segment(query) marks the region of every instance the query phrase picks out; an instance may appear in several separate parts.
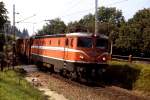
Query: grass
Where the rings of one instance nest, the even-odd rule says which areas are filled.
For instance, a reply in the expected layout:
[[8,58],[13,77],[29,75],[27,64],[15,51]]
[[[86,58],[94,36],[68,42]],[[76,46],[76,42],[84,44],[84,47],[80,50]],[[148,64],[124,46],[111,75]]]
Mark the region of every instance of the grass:
[[25,80],[23,78],[22,74],[21,74],[17,71],[7,70],[9,71],[1,72],[0,73],[0,100],[45,100],[46,98],[47,97],[43,96],[41,92],[36,89],[32,86]]
[[143,91],[145,93],[146,93],[150,94],[150,64],[138,63],[131,63],[125,62],[111,61],[110,63],[109,61],[110,68],[109,66],[107,73],[106,71],[106,76],[107,78],[111,77],[110,81],[111,80],[115,80],[119,81],[120,84],[121,82],[122,87],[123,87],[134,90]]
[[136,89],[150,92],[150,64],[136,64],[134,65],[138,67],[142,70],[140,70],[140,74],[134,85],[134,89]]

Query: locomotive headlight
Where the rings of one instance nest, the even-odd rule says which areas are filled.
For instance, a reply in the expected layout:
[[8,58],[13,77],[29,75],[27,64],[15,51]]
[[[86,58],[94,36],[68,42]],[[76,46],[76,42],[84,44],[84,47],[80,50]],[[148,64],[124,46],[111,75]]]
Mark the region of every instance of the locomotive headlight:
[[84,56],[82,55],[78,56],[81,58],[79,59],[84,59]]
[[106,57],[102,57],[102,60],[105,61],[106,61]]

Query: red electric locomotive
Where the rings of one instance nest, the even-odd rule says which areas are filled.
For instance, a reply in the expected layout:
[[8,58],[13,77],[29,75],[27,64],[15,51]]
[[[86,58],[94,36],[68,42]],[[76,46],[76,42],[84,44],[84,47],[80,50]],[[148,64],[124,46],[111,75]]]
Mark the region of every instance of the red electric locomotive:
[[61,34],[51,35],[39,36],[31,37],[30,39],[26,40],[18,40],[18,47],[19,53],[20,53],[25,56],[31,61],[31,60],[35,62],[40,62],[54,70],[54,71],[59,72],[70,77],[74,79],[81,78],[85,78],[101,76],[101,75],[105,70],[107,66],[108,54],[108,37],[104,35],[93,36],[95,35],[92,34],[82,33],[71,33],[67,34]]

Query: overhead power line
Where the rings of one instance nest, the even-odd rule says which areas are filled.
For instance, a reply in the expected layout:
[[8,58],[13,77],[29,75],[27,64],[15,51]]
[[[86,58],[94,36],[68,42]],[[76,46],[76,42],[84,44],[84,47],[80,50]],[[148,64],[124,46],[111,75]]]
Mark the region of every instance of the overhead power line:
[[[83,1],[83,0],[79,0],[75,3],[73,5],[69,6],[69,8],[68,7],[66,11],[68,12],[68,9],[69,11],[72,9],[76,7],[80,4],[81,1]],[[72,0],[75,1],[75,0]],[[69,5],[70,5],[70,4]]]
[[15,23],[19,23],[29,19],[37,15],[35,15],[35,14],[31,16],[21,20]]
[[120,0],[122,1],[117,1],[113,3],[111,3],[105,6],[110,6],[122,3],[127,1],[129,0]]
[[[86,11],[95,10],[95,7],[85,10],[79,11],[72,13],[61,16],[62,17],[72,16],[76,14],[80,14],[86,12]],[[122,3],[127,1],[129,0],[120,0],[122,1],[118,1],[113,3],[107,4],[107,6],[112,6],[113,5]]]
[[[88,11],[93,11],[94,13],[95,7],[92,8],[91,8],[84,10],[75,12],[61,16],[58,17],[64,17],[73,16],[74,15],[83,13]],[[118,4],[128,1],[129,0],[120,0],[122,1],[118,1],[113,3],[107,4],[107,6]],[[40,21],[35,23],[40,23],[46,21],[44,20]],[[79,1],[78,2],[79,4]],[[70,1],[70,3],[71,3],[71,2]],[[77,4],[77,3],[76,2],[76,4]],[[89,13],[90,13],[91,12],[89,12]],[[21,19],[21,21],[22,21],[22,20]],[[23,21],[24,21],[24,20],[23,19]]]
[[73,15],[83,13],[87,11],[94,10],[96,8],[91,8],[89,9],[81,11],[78,11],[73,13],[67,14],[63,16],[60,17],[63,17],[69,16]]

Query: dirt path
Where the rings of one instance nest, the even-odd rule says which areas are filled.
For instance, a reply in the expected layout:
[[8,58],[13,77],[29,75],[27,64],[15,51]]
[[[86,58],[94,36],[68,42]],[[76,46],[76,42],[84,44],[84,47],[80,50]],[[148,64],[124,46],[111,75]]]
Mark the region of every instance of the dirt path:
[[48,84],[48,80],[44,78],[40,78],[42,77],[40,76],[36,74],[35,74],[38,70],[36,66],[34,65],[30,65],[26,66],[28,65],[22,65],[24,66],[20,66],[26,70],[27,72],[27,77],[25,79],[29,82],[34,86],[40,90],[41,92],[42,90],[47,97],[48,95],[48,99],[51,100],[69,100],[62,95],[63,94],[58,94],[58,93],[49,89]]
[[[34,85],[32,86],[36,86],[41,92],[42,90],[47,97],[48,95],[48,99],[51,100],[69,100],[67,99],[61,94],[55,93],[57,92],[50,90],[46,85],[45,87],[43,83],[42,85],[42,81],[41,83],[39,78],[31,77],[33,76],[29,77],[29,76],[25,78],[26,80],[32,84]],[[37,79],[36,82],[33,82],[33,79]]]

